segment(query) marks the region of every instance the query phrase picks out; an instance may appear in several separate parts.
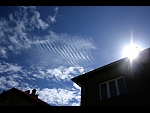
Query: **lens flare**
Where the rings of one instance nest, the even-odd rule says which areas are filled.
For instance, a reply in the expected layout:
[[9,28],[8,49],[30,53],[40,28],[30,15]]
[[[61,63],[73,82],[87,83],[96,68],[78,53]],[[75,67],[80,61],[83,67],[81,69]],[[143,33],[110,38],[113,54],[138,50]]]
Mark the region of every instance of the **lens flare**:
[[139,49],[136,45],[132,44],[127,46],[124,48],[123,56],[126,57],[127,57],[131,60],[135,59],[138,55],[139,53]]

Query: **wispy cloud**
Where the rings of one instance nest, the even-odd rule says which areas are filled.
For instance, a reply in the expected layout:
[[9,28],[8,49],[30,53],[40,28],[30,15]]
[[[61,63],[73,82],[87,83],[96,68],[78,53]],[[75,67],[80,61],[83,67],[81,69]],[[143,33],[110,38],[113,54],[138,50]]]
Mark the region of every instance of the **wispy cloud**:
[[[6,58],[8,53],[12,52],[16,54],[20,53],[23,51],[31,58],[29,62],[31,64],[36,62],[36,65],[40,64],[44,65],[51,64],[55,63],[57,66],[62,64],[67,65],[88,65],[88,64],[93,62],[94,61],[92,52],[96,49],[92,40],[92,39],[88,38],[84,38],[80,36],[71,36],[65,33],[59,34],[58,34],[54,32],[49,29],[50,23],[56,22],[56,16],[57,18],[59,8],[57,7],[54,8],[54,15],[52,16],[49,15],[45,21],[41,17],[41,13],[40,13],[35,6],[30,7],[20,6],[22,7],[17,7],[17,10],[9,15],[9,20],[4,18],[0,18],[0,26],[1,38],[2,42],[0,42],[1,43],[5,44],[5,50],[2,46],[1,52],[2,56],[0,57]],[[36,31],[36,34],[32,33]],[[41,32],[40,34],[37,32]],[[18,52],[13,52],[16,51]]]
[[0,56],[3,58],[8,58],[7,53],[7,51],[5,47],[1,47],[0,45]]
[[56,18],[58,14],[58,9],[60,8],[56,7],[54,10],[55,12],[53,16],[49,15],[47,18],[47,19],[49,23],[53,23],[56,22]]
[[7,90],[7,86],[5,85],[6,83],[6,78],[4,77],[0,77],[0,88],[5,90],[6,88]]
[[94,61],[92,51],[96,49],[96,48],[92,42],[92,40],[90,39],[83,39],[82,37],[70,36],[66,34],[57,34],[53,32],[49,32],[50,34],[49,33],[46,37],[45,35],[45,40],[37,40],[29,43],[32,45],[30,49],[33,51],[36,51],[36,57],[34,54],[32,57],[34,62],[35,59],[37,65],[38,61],[40,64],[43,63],[43,66],[45,62],[51,64],[55,63],[55,65],[62,65],[60,64],[68,65],[66,64],[72,65],[76,65],[83,64],[87,65],[90,61],[91,63]]

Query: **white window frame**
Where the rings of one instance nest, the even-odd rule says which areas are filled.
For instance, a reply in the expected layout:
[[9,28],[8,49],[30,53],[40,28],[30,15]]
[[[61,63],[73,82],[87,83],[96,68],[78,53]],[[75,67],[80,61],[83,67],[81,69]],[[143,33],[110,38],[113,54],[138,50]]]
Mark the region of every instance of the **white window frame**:
[[[106,84],[107,88],[107,94],[108,98],[112,98],[110,96],[110,93],[109,82],[114,81],[115,81],[115,84],[117,92],[117,96],[121,95],[119,91],[119,87],[117,81],[118,79],[123,78],[125,84],[125,81],[124,76],[120,76],[122,77],[118,77],[114,79],[109,80],[105,82],[99,84],[99,90],[100,100],[103,100],[101,96],[101,86],[102,84]],[[126,90],[127,92],[126,83],[125,85]]]

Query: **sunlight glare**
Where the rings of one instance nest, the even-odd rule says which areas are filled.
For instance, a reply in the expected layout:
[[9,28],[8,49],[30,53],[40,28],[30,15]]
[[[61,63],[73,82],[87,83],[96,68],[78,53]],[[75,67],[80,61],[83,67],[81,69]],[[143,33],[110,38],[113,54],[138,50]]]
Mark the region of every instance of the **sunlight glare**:
[[124,57],[127,57],[131,60],[135,59],[138,55],[139,51],[139,49],[136,45],[132,44],[130,45],[129,45],[124,48],[124,53],[123,51]]

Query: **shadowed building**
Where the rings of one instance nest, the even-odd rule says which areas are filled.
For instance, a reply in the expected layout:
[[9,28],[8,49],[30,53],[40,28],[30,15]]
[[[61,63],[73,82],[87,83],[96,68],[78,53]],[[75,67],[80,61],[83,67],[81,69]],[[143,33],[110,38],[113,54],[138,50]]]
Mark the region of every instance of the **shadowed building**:
[[150,105],[150,48],[149,48],[140,52],[137,58],[133,59],[132,62],[129,58],[124,58],[104,66],[94,70],[81,75],[76,77],[72,78],[72,81],[76,83],[77,85],[81,87],[81,106],[123,106]]
[[30,90],[28,90],[24,92],[16,88],[12,88],[12,89],[6,91],[2,91],[4,92],[0,94],[0,106],[52,106],[38,98],[38,95],[36,95],[36,89],[33,89],[30,95]]

